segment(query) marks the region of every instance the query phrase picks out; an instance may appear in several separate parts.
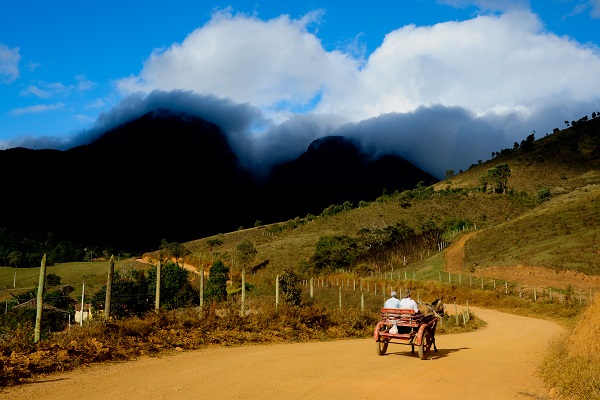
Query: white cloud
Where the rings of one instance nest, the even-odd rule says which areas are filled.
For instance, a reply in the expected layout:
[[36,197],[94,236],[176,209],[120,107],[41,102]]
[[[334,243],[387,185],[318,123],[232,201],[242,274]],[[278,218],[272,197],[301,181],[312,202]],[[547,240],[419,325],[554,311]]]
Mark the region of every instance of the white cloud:
[[342,94],[331,90],[325,95],[318,109],[323,112],[341,112],[358,120],[392,112],[409,112],[422,105],[429,106],[436,104],[464,107],[478,114],[502,110],[509,112],[530,110],[540,99],[558,97],[567,102],[599,98],[600,82],[591,78],[600,74],[600,53],[597,48],[587,47],[568,39],[543,31],[541,23],[535,15],[527,12],[511,12],[497,16],[482,16],[462,22],[447,22],[427,27],[406,26],[387,34],[383,43],[369,58],[365,67],[357,76],[355,87],[345,86]]
[[73,115],[72,118],[79,122],[84,123],[93,123],[95,120],[95,118],[93,118],[87,115],[79,114],[75,114],[77,115]]
[[222,13],[214,14],[209,23],[193,32],[180,44],[175,44],[165,50],[155,50],[147,61],[139,75],[130,77],[119,82],[119,89],[126,94],[141,91],[186,89],[201,94],[214,94],[240,102],[248,102],[265,109],[279,109],[282,103],[291,108],[309,104],[321,91],[343,85],[352,80],[357,70],[356,62],[350,57],[338,51],[328,52],[324,50],[318,38],[307,31],[307,24],[315,21],[314,15],[296,21],[284,16],[265,21],[252,17]]
[[19,63],[21,59],[19,52],[19,48],[10,48],[4,44],[0,43],[0,83],[12,83],[18,78],[20,74],[19,67]]
[[40,98],[44,98],[44,99],[52,97],[52,93],[50,91],[43,89],[37,85],[28,85],[25,89],[21,91],[20,95],[26,97],[30,96],[34,96]]
[[76,84],[72,84],[66,85],[61,82],[57,82],[33,81],[33,84],[29,85],[23,90],[21,92],[21,96],[33,96],[46,99],[61,95],[66,96],[70,95],[75,91],[83,92],[84,91],[91,90],[95,85],[95,83],[89,80],[83,75],[77,75],[75,78]]
[[86,78],[85,75],[78,75],[74,77],[77,83],[76,87],[78,91],[85,91],[90,90],[95,86],[94,82]]
[[[466,21],[441,23],[431,26],[404,26],[388,34],[379,48],[372,53],[366,62],[338,51],[326,52],[317,37],[307,31],[306,25],[315,19],[292,20],[285,15],[265,22],[254,17],[224,13],[215,14],[209,23],[193,32],[180,44],[174,44],[166,50],[154,51],[138,75],[121,80],[119,84],[122,93],[147,92],[154,90],[190,90],[196,93],[227,98],[240,103],[247,102],[259,108],[271,118],[283,122],[298,110],[340,115],[355,121],[391,112],[409,112],[421,106],[441,105],[463,107],[480,115],[490,112],[529,112],[539,100],[549,97],[559,97],[566,101],[583,101],[599,97],[600,81],[591,78],[600,74],[600,50],[547,32],[536,15],[522,9],[529,3],[523,0],[504,3],[513,10],[499,15],[484,15]],[[461,2],[446,1],[456,6],[473,2],[480,8],[492,8],[501,3],[494,1]]]
[[95,101],[91,103],[84,106],[85,109],[99,109],[105,107],[107,103],[106,102],[104,99],[96,99]]
[[39,113],[53,110],[58,109],[64,107],[64,103],[55,103],[57,104],[41,105],[37,105],[16,109],[12,110],[10,113],[17,116],[19,115]]
[[591,13],[592,18],[600,18],[600,0],[589,0],[589,3],[591,7]]

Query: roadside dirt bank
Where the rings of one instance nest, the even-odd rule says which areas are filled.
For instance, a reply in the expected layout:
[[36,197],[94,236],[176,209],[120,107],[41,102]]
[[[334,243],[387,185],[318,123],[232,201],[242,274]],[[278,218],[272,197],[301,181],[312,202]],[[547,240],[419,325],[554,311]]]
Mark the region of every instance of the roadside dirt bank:
[[472,333],[437,336],[438,353],[432,353],[431,359],[422,361],[405,345],[390,345],[386,356],[376,356],[375,343],[372,339],[225,348],[214,348],[128,362],[96,365],[73,372],[42,377],[29,384],[3,389],[0,393],[1,400],[82,399],[128,399],[256,399],[323,399],[334,400],[395,398],[443,399],[550,399],[549,392],[537,375],[536,370],[551,339],[561,332],[562,328],[552,322],[470,307],[473,312],[488,323],[487,327]]

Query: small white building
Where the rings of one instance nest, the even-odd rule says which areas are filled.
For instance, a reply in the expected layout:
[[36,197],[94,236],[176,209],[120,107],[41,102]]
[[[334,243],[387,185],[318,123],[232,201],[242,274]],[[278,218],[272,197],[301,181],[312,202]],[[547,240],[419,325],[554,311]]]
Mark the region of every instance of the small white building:
[[[84,304],[83,311],[83,321],[87,320],[88,319],[92,319],[92,314],[93,316],[91,304],[87,303],[89,304]],[[82,319],[81,304],[76,304],[75,309],[75,322],[77,323],[81,323]]]

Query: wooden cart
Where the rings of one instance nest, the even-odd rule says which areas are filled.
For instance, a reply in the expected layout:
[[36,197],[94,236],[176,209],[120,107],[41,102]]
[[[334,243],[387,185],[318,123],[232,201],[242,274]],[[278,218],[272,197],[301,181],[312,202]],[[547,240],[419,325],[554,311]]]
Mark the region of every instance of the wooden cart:
[[[389,344],[403,344],[411,346],[411,353],[417,347],[418,354],[421,360],[427,359],[432,345],[436,353],[437,351],[435,344],[435,332],[438,320],[437,315],[429,315],[415,314],[414,310],[391,308],[381,308],[381,319],[376,326],[374,332],[374,338],[377,343],[377,355],[385,355]],[[397,333],[392,333],[395,325],[397,328]]]

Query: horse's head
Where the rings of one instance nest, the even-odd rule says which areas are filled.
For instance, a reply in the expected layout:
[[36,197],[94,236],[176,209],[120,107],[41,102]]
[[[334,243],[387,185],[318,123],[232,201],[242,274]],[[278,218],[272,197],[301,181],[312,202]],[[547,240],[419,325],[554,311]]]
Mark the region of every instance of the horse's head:
[[434,311],[441,316],[443,316],[445,311],[445,305],[442,300],[442,298],[439,298],[432,302],[431,305],[432,310]]

